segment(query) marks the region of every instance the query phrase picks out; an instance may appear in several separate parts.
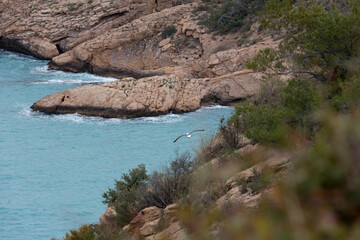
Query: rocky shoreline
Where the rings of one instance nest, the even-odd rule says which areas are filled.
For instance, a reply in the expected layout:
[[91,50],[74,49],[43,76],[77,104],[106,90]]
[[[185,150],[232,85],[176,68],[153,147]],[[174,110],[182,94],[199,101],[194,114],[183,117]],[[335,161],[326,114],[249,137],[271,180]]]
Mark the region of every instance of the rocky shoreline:
[[33,110],[52,114],[73,113],[77,113],[90,116],[99,116],[109,118],[132,118],[146,116],[156,116],[171,113],[182,113],[196,110],[202,106],[216,103],[225,105],[240,101],[254,94],[260,84],[261,76],[245,69],[224,80],[216,78],[210,79],[183,79],[174,75],[166,76],[157,76],[139,79],[131,78],[127,78],[100,85],[95,85],[91,84],[62,92],[58,92],[47,96],[34,103],[31,107]]
[[64,71],[81,72],[88,72],[99,75],[117,77],[118,81],[101,85],[88,85],[58,93],[51,94],[39,100],[30,107],[34,110],[52,114],[77,113],[92,116],[127,118],[162,115],[170,112],[177,113],[193,111],[208,103],[229,104],[241,101],[253,95],[260,85],[261,75],[245,70],[245,61],[251,58],[261,49],[268,47],[276,47],[278,43],[269,36],[259,35],[256,23],[251,26],[247,43],[240,47],[238,34],[214,35],[208,32],[198,21],[203,12],[194,12],[201,2],[196,1],[186,4],[176,1],[153,2],[145,1],[132,2],[92,1],[60,2],[21,1],[7,0],[0,3],[0,48],[26,53],[42,59],[48,59],[50,68]]

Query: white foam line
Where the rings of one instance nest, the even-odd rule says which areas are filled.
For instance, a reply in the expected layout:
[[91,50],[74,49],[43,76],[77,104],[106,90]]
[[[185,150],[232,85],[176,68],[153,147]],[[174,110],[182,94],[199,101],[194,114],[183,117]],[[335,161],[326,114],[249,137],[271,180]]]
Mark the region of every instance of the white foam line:
[[233,109],[233,106],[224,106],[216,104],[216,105],[203,106],[199,109],[194,112],[200,112],[205,110],[220,109]]
[[182,121],[187,117],[183,115],[169,114],[156,117],[145,117],[130,119],[107,118],[87,116],[81,115],[76,113],[74,114],[61,114],[57,115],[52,113],[51,115],[33,111],[27,107],[23,107],[23,108],[19,113],[28,117],[42,119],[47,119],[53,121],[68,121],[76,123],[97,124],[101,125],[129,123],[130,124],[148,124],[169,123],[173,123],[177,122]]

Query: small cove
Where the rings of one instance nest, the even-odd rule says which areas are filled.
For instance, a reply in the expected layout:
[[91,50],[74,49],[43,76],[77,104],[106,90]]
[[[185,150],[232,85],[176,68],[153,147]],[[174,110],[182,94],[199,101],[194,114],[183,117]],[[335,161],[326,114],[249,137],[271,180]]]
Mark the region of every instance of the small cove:
[[[216,133],[220,118],[229,116],[234,108],[221,106],[205,107],[195,112],[178,115],[172,114],[156,117],[139,118],[127,120],[119,119],[106,119],[95,117],[87,117],[76,114],[56,115],[48,115],[32,112],[29,106],[45,95],[90,83],[101,84],[115,79],[96,76],[85,73],[75,74],[48,70],[46,61],[23,55],[0,50],[0,201],[0,239],[14,240],[21,239],[49,239],[53,237],[60,238],[71,228],[75,228],[85,223],[96,223],[106,207],[102,202],[101,194],[114,185],[114,179],[120,179],[122,174],[144,162],[149,172],[162,167],[174,158],[175,152],[194,151],[199,145],[201,139]],[[174,144],[173,141],[176,137],[194,129],[206,129],[205,133],[196,134],[190,139],[183,138]]]

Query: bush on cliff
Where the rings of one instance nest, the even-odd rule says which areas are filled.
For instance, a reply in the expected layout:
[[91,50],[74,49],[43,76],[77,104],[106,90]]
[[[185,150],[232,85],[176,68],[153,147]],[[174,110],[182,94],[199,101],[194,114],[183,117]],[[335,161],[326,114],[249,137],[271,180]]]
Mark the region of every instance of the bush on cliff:
[[93,240],[95,237],[95,235],[93,227],[90,225],[83,225],[78,229],[80,230],[76,230],[74,229],[70,230],[70,233],[66,233],[64,239],[65,240]]
[[190,184],[192,165],[190,153],[182,153],[184,154],[177,155],[173,161],[171,162],[169,167],[165,167],[162,171],[154,171],[151,175],[147,175],[145,165],[141,164],[136,168],[129,170],[129,174],[123,174],[120,181],[115,180],[115,189],[110,189],[102,195],[104,199],[103,203],[114,207],[117,214],[116,219],[120,227],[129,223],[134,216],[142,209],[151,206],[156,206],[160,208],[164,208],[178,199],[187,194]]
[[137,213],[140,209],[139,208],[140,195],[138,189],[146,184],[148,177],[146,173],[145,165],[141,164],[136,168],[130,170],[128,174],[122,174],[122,180],[119,181],[115,180],[115,189],[108,189],[108,191],[103,194],[104,202],[102,203],[114,206],[117,213],[116,219],[117,219],[119,225],[122,226],[126,225]]
[[142,199],[144,206],[155,206],[160,208],[164,208],[169,205],[173,203],[177,200],[188,193],[189,187],[191,183],[191,178],[190,174],[192,169],[191,155],[187,152],[177,156],[170,164],[170,166],[161,171],[154,171],[149,177],[148,184],[142,192]]
[[237,126],[237,130],[256,143],[269,144],[280,144],[284,142],[286,133],[290,128],[300,130],[310,135],[313,133],[315,123],[312,119],[312,115],[319,103],[323,98],[322,94],[317,92],[314,84],[309,81],[302,79],[295,79],[289,80],[286,84],[278,80],[273,80],[267,82],[261,87],[261,91],[252,99],[235,106],[235,112],[233,116],[229,118],[228,125],[233,125]]

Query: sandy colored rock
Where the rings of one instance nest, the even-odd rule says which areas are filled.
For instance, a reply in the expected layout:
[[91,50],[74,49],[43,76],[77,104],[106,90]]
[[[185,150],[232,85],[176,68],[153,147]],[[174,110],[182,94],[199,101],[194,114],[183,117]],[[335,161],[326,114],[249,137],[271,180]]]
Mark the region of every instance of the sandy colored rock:
[[149,207],[140,211],[136,217],[127,225],[122,230],[133,236],[148,236],[154,234],[160,218],[162,214],[162,210],[160,208],[154,207]]
[[165,114],[170,112],[179,113],[193,111],[199,108],[204,104],[215,103],[219,103],[223,104],[235,102],[248,97],[255,93],[260,83],[260,79],[256,80],[254,73],[250,72],[245,72],[227,78],[203,79],[182,79],[173,75],[169,76],[157,76],[139,79],[127,78],[108,83],[101,85],[95,85],[91,84],[46,96],[35,103],[31,107],[33,110],[48,113],[78,113],[93,116],[125,118],[131,118],[145,116],[155,116]]
[[159,233],[156,234],[148,237],[145,239],[152,240],[170,239],[175,240],[184,240],[189,239],[189,237],[186,233],[184,229],[182,227],[179,222],[174,222],[168,227],[164,230]]
[[171,39],[169,38],[167,38],[163,40],[159,43],[159,47],[162,47],[170,43]]
[[[48,1],[34,0],[30,1],[22,0],[8,0],[0,2],[0,37],[7,38],[0,41],[0,47],[26,53],[40,58],[49,59],[59,54],[59,51],[56,55],[48,53],[41,54],[37,46],[48,47],[44,45],[38,45],[38,41],[29,40],[32,38],[39,38],[44,40],[59,48],[61,52],[69,51],[78,45],[105,33],[138,18],[173,6],[174,2],[167,0],[154,2],[145,0],[133,1],[113,1],[109,0],[95,1],[82,0],[74,1],[63,0],[53,1]],[[26,48],[19,48],[19,39],[25,42]]]

